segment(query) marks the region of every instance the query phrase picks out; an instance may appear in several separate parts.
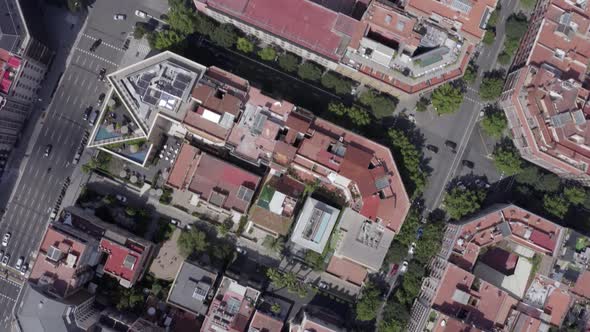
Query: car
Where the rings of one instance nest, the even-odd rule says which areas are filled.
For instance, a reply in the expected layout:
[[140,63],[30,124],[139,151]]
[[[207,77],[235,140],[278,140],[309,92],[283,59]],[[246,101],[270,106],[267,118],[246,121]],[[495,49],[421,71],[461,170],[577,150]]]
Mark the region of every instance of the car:
[[105,97],[105,93],[101,93],[99,96],[97,103],[97,107],[101,108],[100,107],[104,101]]
[[8,233],[5,233],[2,239],[2,246],[6,247],[11,237],[11,233],[10,232],[6,232]]
[[104,81],[106,76],[106,68],[101,68],[101,70],[100,70],[98,75],[97,78],[100,81]]
[[322,280],[322,281],[319,282],[318,287],[321,289],[327,289],[328,287],[328,283]]
[[101,45],[102,41],[102,39],[97,39],[91,46],[89,50],[91,51],[89,52],[93,52],[96,51],[97,48]]
[[477,179],[476,178],[475,183],[478,187],[490,188],[490,184],[485,180],[481,179]]
[[437,146],[430,144],[429,144],[426,146],[427,150],[432,151],[434,153],[438,153],[439,149]]
[[246,255],[247,254],[247,250],[241,247],[236,247],[236,251],[240,254],[242,255]]
[[29,263],[24,263],[21,268],[20,271],[21,274],[24,275],[28,272],[29,267]]
[[99,111],[98,110],[94,110],[96,111],[90,113],[88,121],[90,126],[94,126],[99,115]]
[[416,243],[414,242],[412,242],[409,248],[408,253],[410,255],[414,255],[416,247]]
[[50,155],[52,149],[52,145],[50,144],[48,144],[45,149],[44,156],[47,157]]
[[462,165],[471,169],[475,168],[474,167],[474,163],[472,161],[466,160],[462,160]]
[[408,114],[408,117],[409,121],[410,121],[415,124],[416,122],[415,115],[413,114]]
[[17,270],[21,271],[20,270],[22,267],[22,265],[24,261],[24,257],[22,255],[17,261],[15,266],[16,270]]
[[91,113],[93,109],[92,106],[88,106],[85,110],[83,114],[83,119],[84,121],[88,121],[89,117],[89,116]]
[[135,13],[135,15],[141,18],[145,18],[147,17],[147,13],[143,11],[139,10],[136,10]]
[[4,255],[4,251],[2,250],[0,250],[0,262],[1,260],[2,259]]
[[403,261],[401,266],[400,270],[399,270],[401,274],[405,274],[403,273],[407,272],[408,268],[408,263],[407,261]]
[[124,20],[126,19],[126,15],[124,14],[115,14],[113,17],[114,20],[119,21]]
[[123,45],[122,49],[124,50],[128,50],[130,43],[131,40],[130,39],[126,39]]
[[399,269],[399,265],[397,264],[393,264],[390,271],[388,275],[388,277],[392,277],[397,273]]
[[122,203],[124,203],[128,200],[127,199],[125,196],[118,194],[116,195],[116,199]]
[[176,226],[179,227],[180,225],[180,221],[179,221],[175,219],[171,219],[170,222],[171,224]]
[[448,140],[446,141],[445,142],[445,146],[446,146],[452,150],[454,152],[455,152],[457,145],[455,142]]
[[10,253],[9,255],[8,253],[4,255],[1,262],[0,263],[3,266],[7,266],[8,262],[9,264],[10,257]]

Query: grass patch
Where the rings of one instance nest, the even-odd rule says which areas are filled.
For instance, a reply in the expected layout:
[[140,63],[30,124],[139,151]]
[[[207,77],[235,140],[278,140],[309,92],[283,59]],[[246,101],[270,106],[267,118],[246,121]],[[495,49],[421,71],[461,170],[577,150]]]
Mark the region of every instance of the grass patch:
[[581,237],[576,240],[575,250],[579,252],[584,250],[584,249],[590,245],[590,242],[588,238],[586,237]]
[[267,185],[265,185],[261,192],[258,202],[258,205],[268,210],[270,202],[274,194],[275,190]]

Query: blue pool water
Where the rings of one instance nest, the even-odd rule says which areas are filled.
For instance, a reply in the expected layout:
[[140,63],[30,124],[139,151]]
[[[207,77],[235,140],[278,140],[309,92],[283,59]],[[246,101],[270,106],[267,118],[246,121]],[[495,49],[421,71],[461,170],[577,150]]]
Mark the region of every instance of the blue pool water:
[[101,128],[100,126],[96,135],[95,141],[99,141],[109,139],[120,137],[122,135],[115,133],[111,133],[101,126]]

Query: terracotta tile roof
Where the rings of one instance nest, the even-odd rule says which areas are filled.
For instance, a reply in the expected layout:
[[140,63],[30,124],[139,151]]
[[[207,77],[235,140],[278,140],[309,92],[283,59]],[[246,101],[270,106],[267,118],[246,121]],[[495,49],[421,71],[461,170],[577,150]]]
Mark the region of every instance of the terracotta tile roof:
[[198,165],[189,187],[189,191],[199,194],[201,199],[228,210],[235,210],[241,212],[245,212],[250,203],[252,196],[251,194],[249,199],[238,198],[238,194],[245,189],[252,191],[252,194],[256,189],[260,180],[260,177],[229,163],[207,154],[202,154]]
[[586,270],[579,276],[577,280],[573,289],[573,292],[588,299],[590,299],[590,271]]
[[140,269],[143,251],[142,247],[138,245],[137,246],[129,244],[125,245],[120,244],[104,238],[100,242],[101,249],[108,253],[108,257],[104,265],[104,271],[114,275],[127,281],[132,282],[136,279]]
[[229,129],[227,129],[214,122],[207,120],[200,115],[203,114],[204,109],[200,106],[194,111],[187,111],[183,123],[188,126],[198,130],[201,130],[206,133],[209,134],[218,139],[225,140],[228,136],[230,132]]
[[255,312],[249,327],[251,329],[255,329],[262,332],[280,332],[283,326],[283,322],[279,320],[261,312],[257,310],[256,312]]
[[173,165],[167,180],[167,184],[177,189],[185,188],[188,184],[198,164],[200,155],[200,150],[188,144],[183,144],[179,153]]
[[332,256],[326,271],[327,272],[338,277],[339,278],[360,286],[362,285],[367,275],[367,270],[363,267],[345,259]]
[[201,103],[202,107],[220,114],[227,113],[237,116],[240,112],[242,102],[239,98],[229,93],[218,90],[207,85],[202,84],[195,87],[192,92],[192,97],[196,100]]
[[272,112],[277,114],[285,118],[289,115],[294,106],[292,103],[283,100],[279,101],[263,94],[260,89],[259,89],[253,87],[249,89],[248,99],[248,103],[257,106],[268,107]]
[[560,326],[568,312],[572,301],[572,297],[566,291],[559,289],[554,289],[549,295],[546,300],[544,309],[546,313],[551,314],[551,324],[556,326]]
[[339,50],[343,51],[343,44],[347,43],[343,36],[352,30],[351,26],[359,22],[350,18],[341,18],[342,15],[307,0],[207,0],[206,3],[208,7],[222,12],[248,24],[271,33],[333,60],[339,60],[342,55]]

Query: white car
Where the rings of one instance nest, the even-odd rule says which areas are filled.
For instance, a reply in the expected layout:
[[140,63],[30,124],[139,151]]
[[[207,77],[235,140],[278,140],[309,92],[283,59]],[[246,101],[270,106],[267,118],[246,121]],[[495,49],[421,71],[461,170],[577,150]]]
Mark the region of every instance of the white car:
[[402,274],[405,274],[403,273],[407,272],[408,268],[408,263],[407,261],[403,261],[403,262],[400,268],[399,272]]
[[143,11],[139,10],[136,10],[135,13],[135,15],[141,18],[145,18],[147,17],[147,13]]
[[29,263],[24,263],[22,266],[21,270],[20,268],[20,272],[23,276],[24,275],[28,272],[29,267]]
[[408,251],[409,256],[410,255],[414,255],[416,247],[416,243],[414,242],[412,242]]
[[117,21],[121,20],[125,20],[126,19],[126,15],[122,14],[115,14],[113,18],[113,19]]
[[16,265],[15,266],[16,270],[21,270],[24,259],[25,258],[21,256],[17,261]]
[[127,199],[125,196],[117,194],[116,197],[116,199],[122,203],[124,203],[128,200]]
[[6,247],[10,239],[11,235],[12,234],[8,232],[6,233],[5,233],[2,239],[2,246]]

